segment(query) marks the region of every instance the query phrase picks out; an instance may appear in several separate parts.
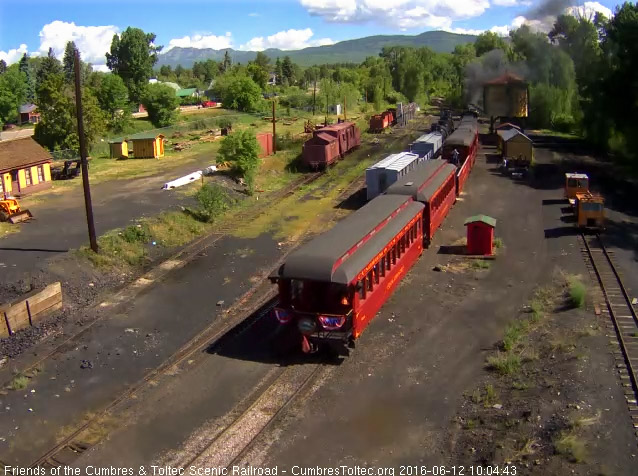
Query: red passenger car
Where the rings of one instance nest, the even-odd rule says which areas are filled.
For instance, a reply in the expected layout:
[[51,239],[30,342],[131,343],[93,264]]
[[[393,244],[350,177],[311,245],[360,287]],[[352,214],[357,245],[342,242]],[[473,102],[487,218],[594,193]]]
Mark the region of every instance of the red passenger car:
[[387,195],[408,195],[425,205],[423,216],[423,235],[426,242],[430,242],[434,234],[445,218],[456,199],[456,167],[441,159],[427,161],[400,179],[387,189]]
[[338,124],[326,126],[313,132],[313,137],[304,143],[303,148],[303,161],[312,168],[323,168],[333,163],[339,158],[343,158],[346,154],[356,147],[360,145],[360,132],[353,122],[344,122]]
[[[478,145],[478,134],[477,129],[467,126],[459,126],[447,139],[444,144],[442,151],[442,157],[454,165],[458,167],[457,176],[457,195],[459,195],[463,189],[468,177],[475,162]],[[459,152],[458,163],[455,163],[453,152],[455,150]]]
[[279,288],[279,302],[274,311],[275,316],[281,324],[293,325],[301,337],[302,349],[306,352],[316,349],[319,344],[333,344],[340,353],[348,353],[345,344],[352,344],[365,328],[422,252],[423,239],[421,221],[424,206],[408,197],[395,195],[383,195],[376,198],[340,222],[334,227],[292,253],[285,262],[270,278]]

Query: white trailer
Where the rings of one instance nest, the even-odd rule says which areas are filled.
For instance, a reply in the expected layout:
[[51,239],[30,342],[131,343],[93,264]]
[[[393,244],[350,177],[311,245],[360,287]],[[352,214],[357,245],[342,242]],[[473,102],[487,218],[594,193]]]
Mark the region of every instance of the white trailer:
[[425,160],[427,157],[420,157],[416,154],[408,152],[403,152],[392,154],[368,168],[366,170],[367,199],[370,200],[381,194],[391,185],[406,174],[415,168],[417,164]]
[[414,153],[422,157],[430,153],[432,158],[436,157],[442,148],[443,140],[443,135],[439,132],[431,132],[421,136],[412,143],[410,145],[410,152]]

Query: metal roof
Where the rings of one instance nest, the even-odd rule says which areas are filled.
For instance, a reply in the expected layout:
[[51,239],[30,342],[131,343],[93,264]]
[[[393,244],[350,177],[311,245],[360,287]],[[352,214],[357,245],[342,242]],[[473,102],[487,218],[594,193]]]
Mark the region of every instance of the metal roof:
[[583,179],[588,179],[588,175],[583,173],[567,173],[565,174],[566,178]]
[[[404,226],[410,218],[405,218],[411,214],[416,214],[420,204],[414,203],[408,196],[382,195],[373,200],[338,223],[331,229],[320,235],[290,254],[275,275],[282,278],[295,279],[304,279],[345,284],[351,281],[362,268],[359,263],[367,258],[371,259],[380,250],[379,240],[383,240],[399,226]],[[379,225],[383,226],[374,233],[375,228]]]
[[19,113],[22,114],[26,113],[30,113],[36,110],[37,109],[37,105],[33,104],[24,104],[20,106],[19,107]]
[[496,219],[492,217],[483,214],[479,214],[468,218],[465,220],[464,225],[467,225],[471,223],[478,222],[482,222],[492,227],[496,227]]
[[427,160],[389,187],[386,193],[389,195],[398,195],[409,196],[420,201],[424,201],[418,198],[434,179],[438,172],[450,165],[454,171],[457,168],[446,161],[442,159]]
[[185,89],[180,89],[176,91],[176,96],[181,97],[186,97],[194,95],[197,91],[197,88],[183,88]]
[[414,141],[414,143],[419,142],[424,142],[431,143],[436,141],[440,141],[443,135],[439,132],[430,132],[421,136]]
[[529,142],[533,142],[532,141],[528,136],[521,132],[517,129],[511,128],[513,129],[501,130],[497,131],[497,134],[506,142],[519,135],[523,137],[529,141]]
[[459,128],[452,133],[447,139],[444,146],[453,146],[455,145],[470,146],[474,140],[476,133],[477,132],[470,129],[464,128]]
[[401,153],[392,154],[383,159],[370,167],[366,170],[376,169],[380,169],[395,170],[399,171],[402,170],[411,163],[420,157],[416,154],[408,152],[399,152]]

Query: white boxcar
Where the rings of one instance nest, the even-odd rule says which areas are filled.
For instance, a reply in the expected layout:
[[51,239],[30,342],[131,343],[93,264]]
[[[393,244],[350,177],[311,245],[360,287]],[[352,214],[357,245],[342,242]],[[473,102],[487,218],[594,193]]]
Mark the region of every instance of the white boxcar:
[[413,170],[416,165],[426,159],[410,152],[402,152],[400,153],[392,154],[368,168],[366,170],[367,199],[370,200],[381,194],[391,185],[404,175]]
[[431,132],[421,136],[412,143],[410,145],[410,152],[414,153],[422,157],[428,154],[428,152],[431,153],[431,159],[437,156],[441,149],[443,141],[443,135],[439,132]]

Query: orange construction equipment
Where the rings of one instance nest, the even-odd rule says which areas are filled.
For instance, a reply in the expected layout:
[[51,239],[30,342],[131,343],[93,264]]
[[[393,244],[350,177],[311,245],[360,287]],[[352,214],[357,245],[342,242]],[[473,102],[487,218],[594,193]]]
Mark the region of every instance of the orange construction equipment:
[[17,200],[13,198],[6,198],[0,201],[0,221],[7,221],[13,224],[28,220],[34,217],[28,209],[22,210],[21,209]]
[[587,175],[582,173],[565,173],[565,197],[572,202],[576,197],[576,193],[584,193],[589,191],[589,179]]
[[597,230],[602,230],[604,227],[605,216],[604,209],[604,198],[599,194],[592,193],[588,191],[586,192],[576,194],[575,203],[576,222],[578,227]]

